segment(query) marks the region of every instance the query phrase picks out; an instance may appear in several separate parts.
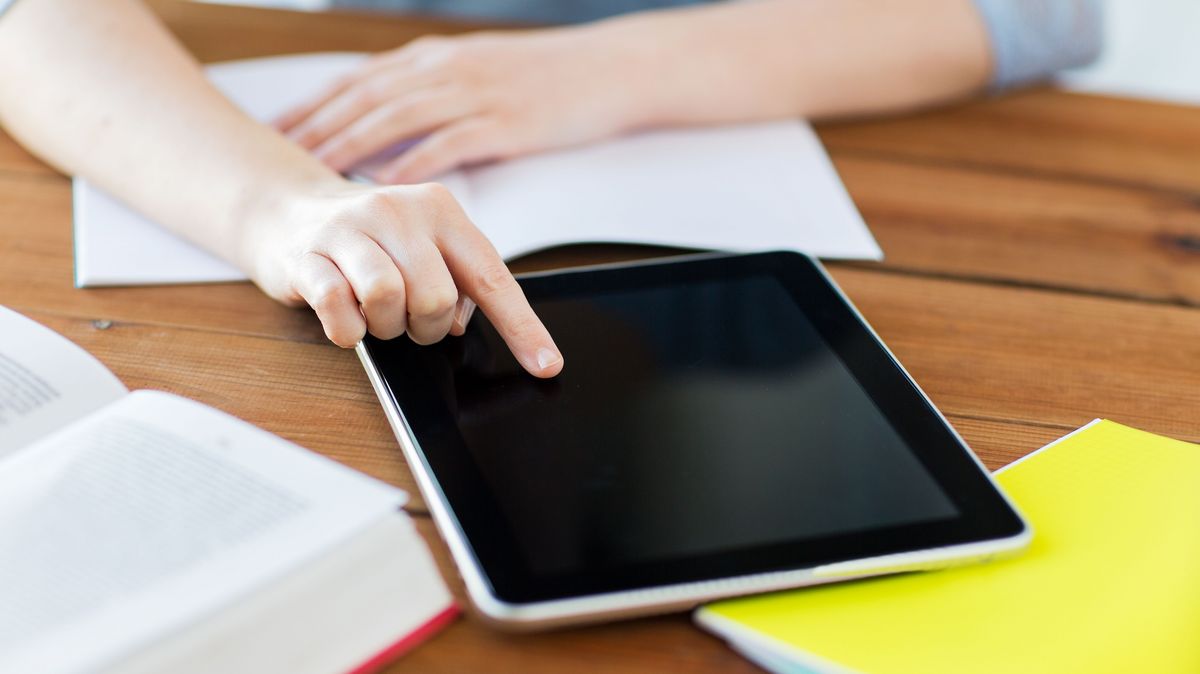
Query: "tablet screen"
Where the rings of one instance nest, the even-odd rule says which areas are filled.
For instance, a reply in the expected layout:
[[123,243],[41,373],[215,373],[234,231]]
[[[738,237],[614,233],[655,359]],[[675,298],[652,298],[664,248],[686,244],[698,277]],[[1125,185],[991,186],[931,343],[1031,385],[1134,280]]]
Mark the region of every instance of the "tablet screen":
[[821,304],[797,294],[779,274],[748,271],[719,278],[667,276],[614,283],[524,283],[531,302],[565,356],[565,368],[557,378],[542,381],[525,374],[487,319],[477,315],[465,336],[428,347],[397,345],[388,351],[391,380],[406,382],[396,398],[494,583],[520,589],[515,596],[562,581],[565,589],[606,577],[618,586],[631,570],[668,568],[758,550],[762,561],[798,542],[846,541],[864,533],[956,521],[962,512],[872,395],[846,361],[848,351],[860,346],[829,326]]
[[541,381],[523,374],[493,328],[482,324],[463,339],[462,349],[444,349],[441,364],[450,374],[441,394],[516,537],[523,555],[536,573],[560,573],[593,564],[639,562],[954,516],[955,508],[774,277],[758,276],[727,282],[710,281],[535,303],[535,308],[565,355],[567,365],[557,381]]

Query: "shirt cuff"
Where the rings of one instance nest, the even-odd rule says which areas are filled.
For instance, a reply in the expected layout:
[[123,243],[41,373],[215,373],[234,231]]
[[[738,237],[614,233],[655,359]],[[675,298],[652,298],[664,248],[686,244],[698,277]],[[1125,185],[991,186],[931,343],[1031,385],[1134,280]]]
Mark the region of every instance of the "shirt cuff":
[[993,90],[1000,90],[1044,79],[1059,70],[1087,64],[1099,55],[1102,44],[1102,13],[1100,0],[973,0],[985,24],[991,44],[993,59],[993,71],[990,85]]

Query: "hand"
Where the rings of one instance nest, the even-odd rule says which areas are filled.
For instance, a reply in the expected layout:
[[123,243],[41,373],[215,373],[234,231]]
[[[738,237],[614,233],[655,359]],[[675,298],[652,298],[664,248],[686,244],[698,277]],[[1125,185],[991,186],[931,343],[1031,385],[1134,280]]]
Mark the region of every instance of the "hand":
[[623,55],[632,51],[585,28],[555,28],[514,33],[478,33],[460,37],[427,37],[375,57],[314,100],[284,115],[275,126],[341,173],[367,158],[402,141],[416,141],[414,145],[371,177],[382,183],[408,183],[422,181],[459,166],[583,143],[624,131],[636,122],[636,73],[623,72]]
[[253,279],[268,295],[291,306],[307,303],[316,311],[331,342],[351,348],[368,332],[384,340],[407,333],[417,344],[430,344],[449,334],[462,335],[476,303],[488,317],[522,366],[536,377],[552,377],[562,370],[563,358],[498,253],[482,233],[475,228],[449,192],[438,184],[374,188],[341,181],[313,194],[273,202],[288,204],[268,217],[251,217],[244,242],[246,265]]

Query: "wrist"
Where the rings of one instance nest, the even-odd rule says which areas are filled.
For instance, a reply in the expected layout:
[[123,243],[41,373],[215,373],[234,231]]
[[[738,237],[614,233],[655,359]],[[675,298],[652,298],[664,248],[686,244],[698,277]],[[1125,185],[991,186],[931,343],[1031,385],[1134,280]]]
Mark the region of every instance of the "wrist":
[[265,252],[280,249],[281,240],[287,230],[297,227],[307,219],[311,219],[311,214],[323,197],[355,189],[353,184],[331,171],[326,174],[319,173],[309,176],[294,176],[282,181],[276,178],[245,186],[236,202],[231,222],[232,228],[230,250],[234,258],[233,262],[255,280],[260,277]]
[[592,24],[590,39],[607,46],[619,77],[610,84],[627,99],[628,118],[633,128],[743,122],[771,118],[798,116],[804,111],[797,93],[797,59],[793,42],[780,28],[793,21],[794,3],[759,0],[755,2],[727,3],[639,12]]
[[609,100],[605,101],[614,133],[623,133],[650,127],[674,124],[686,124],[687,111],[673,93],[671,83],[687,75],[680,66],[685,59],[675,54],[674,35],[659,32],[664,17],[659,16],[660,12],[643,12],[571,28],[572,51],[597,59],[590,69],[597,81],[592,83],[595,91],[603,92]]

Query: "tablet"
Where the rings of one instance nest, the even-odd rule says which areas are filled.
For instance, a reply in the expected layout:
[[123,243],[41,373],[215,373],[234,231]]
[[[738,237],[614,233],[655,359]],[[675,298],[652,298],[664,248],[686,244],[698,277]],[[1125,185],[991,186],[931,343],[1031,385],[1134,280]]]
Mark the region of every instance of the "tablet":
[[814,259],[782,252],[744,255],[704,255],[520,276],[520,285],[564,354],[565,368],[557,378],[542,381],[524,373],[486,317],[476,314],[464,336],[421,347],[406,338],[362,341],[359,354],[478,612],[504,626],[535,627],[686,608],[720,597],[981,560],[1026,546],[1031,531],[968,448]]

